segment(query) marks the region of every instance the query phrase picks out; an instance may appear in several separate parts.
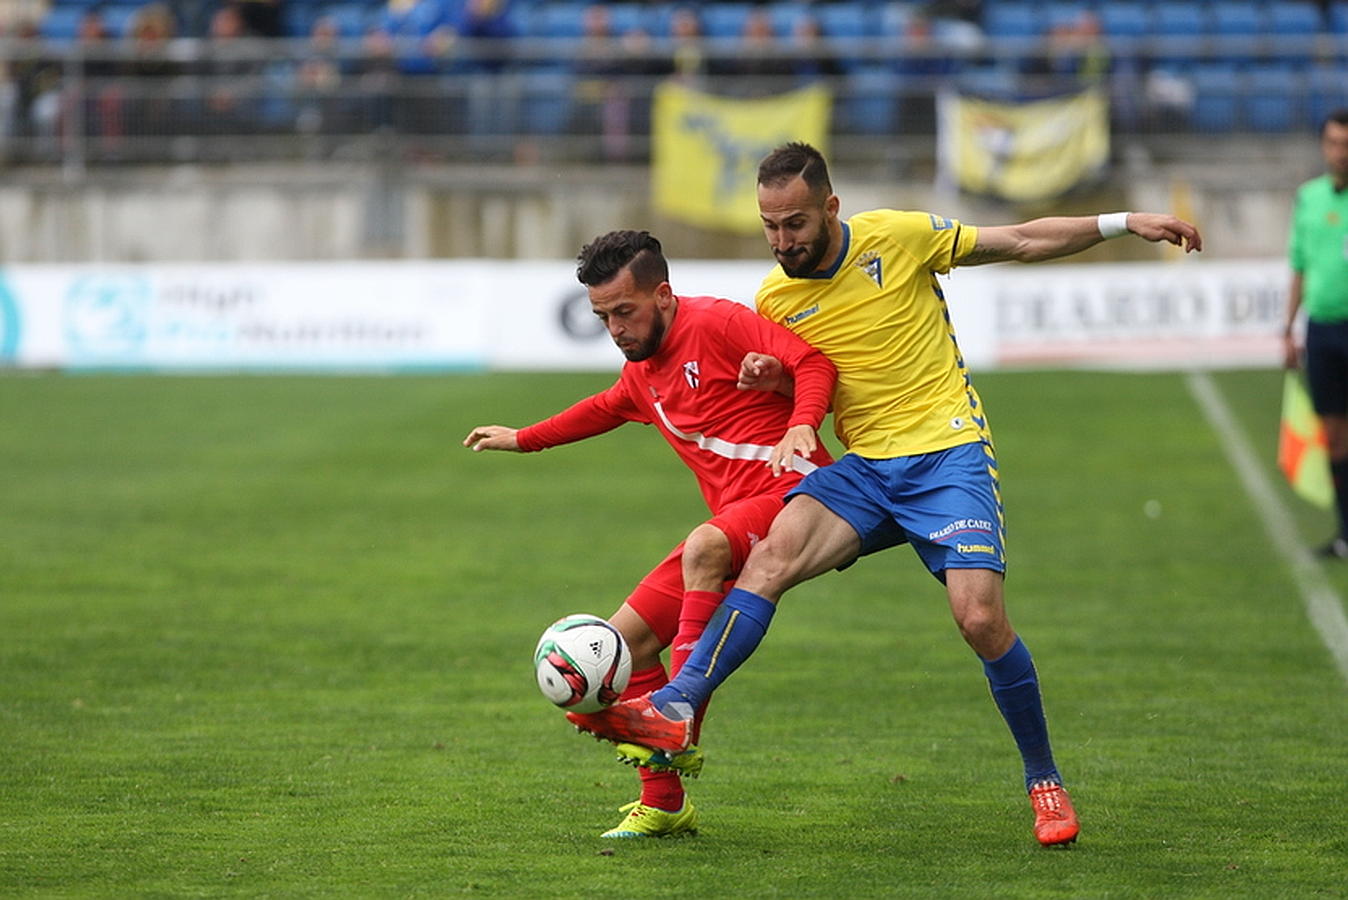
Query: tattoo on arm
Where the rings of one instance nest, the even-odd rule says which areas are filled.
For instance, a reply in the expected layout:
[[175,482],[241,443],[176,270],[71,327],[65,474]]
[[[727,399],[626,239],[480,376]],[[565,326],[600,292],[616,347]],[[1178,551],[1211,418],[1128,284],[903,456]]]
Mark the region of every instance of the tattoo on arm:
[[962,265],[968,266],[1010,260],[1010,256],[1004,252],[994,248],[977,244],[958,261]]

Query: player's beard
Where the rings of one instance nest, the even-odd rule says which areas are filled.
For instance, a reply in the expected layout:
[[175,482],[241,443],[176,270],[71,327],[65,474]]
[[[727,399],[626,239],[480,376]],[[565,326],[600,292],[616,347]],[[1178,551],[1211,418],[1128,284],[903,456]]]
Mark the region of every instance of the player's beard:
[[626,347],[619,345],[620,349],[628,361],[639,362],[648,359],[657,352],[662,342],[666,329],[664,321],[657,316],[653,320],[650,332],[645,339],[635,344]]
[[818,270],[823,261],[829,245],[829,233],[827,229],[821,229],[820,234],[812,241],[800,248],[797,254],[784,258],[780,253],[775,255],[785,274],[790,277],[796,278],[808,276]]

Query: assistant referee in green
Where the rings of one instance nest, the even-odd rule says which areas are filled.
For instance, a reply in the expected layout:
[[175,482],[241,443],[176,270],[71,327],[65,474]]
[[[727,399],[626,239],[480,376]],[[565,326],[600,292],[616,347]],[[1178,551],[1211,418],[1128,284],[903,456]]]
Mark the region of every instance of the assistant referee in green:
[[1293,328],[1303,304],[1306,311],[1305,366],[1312,404],[1325,429],[1340,530],[1320,552],[1324,556],[1348,560],[1348,107],[1331,112],[1321,127],[1320,142],[1327,172],[1302,184],[1296,194],[1288,246],[1292,274],[1285,326],[1285,366],[1295,368],[1301,359]]

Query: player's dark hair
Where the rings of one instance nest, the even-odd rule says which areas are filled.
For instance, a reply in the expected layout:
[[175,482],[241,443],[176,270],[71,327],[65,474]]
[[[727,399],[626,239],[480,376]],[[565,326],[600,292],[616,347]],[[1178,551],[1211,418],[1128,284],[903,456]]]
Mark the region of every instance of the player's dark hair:
[[822,154],[815,147],[803,142],[790,142],[775,149],[761,161],[758,170],[757,183],[764,186],[777,187],[799,176],[815,194],[827,197],[833,193],[826,163]]
[[600,236],[584,246],[577,257],[577,278],[583,284],[590,287],[606,284],[626,268],[630,268],[636,287],[650,290],[669,280],[668,264],[663,254],[660,242],[647,231],[617,230]]
[[1342,126],[1348,126],[1348,107],[1340,107],[1330,112],[1322,122],[1320,132],[1322,135],[1330,123]]

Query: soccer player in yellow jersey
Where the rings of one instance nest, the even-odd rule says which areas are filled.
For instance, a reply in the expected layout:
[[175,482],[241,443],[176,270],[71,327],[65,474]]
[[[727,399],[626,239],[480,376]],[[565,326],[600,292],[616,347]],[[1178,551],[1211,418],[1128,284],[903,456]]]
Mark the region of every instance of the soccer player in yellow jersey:
[[[1165,214],[1131,213],[1042,218],[1016,225],[979,228],[929,213],[874,210],[842,220],[823,157],[809,145],[792,143],[773,151],[758,168],[758,202],[765,234],[780,266],[766,277],[756,298],[760,314],[794,331],[830,358],[839,373],[834,396],[835,429],[849,453],[809,475],[788,494],[789,502],[747,560],[738,579],[675,680],[647,697],[628,700],[590,716],[568,715],[575,724],[602,737],[677,752],[687,746],[692,711],[758,646],[782,594],[790,587],[880,549],[909,542],[932,574],[943,582],[960,633],[982,661],[993,696],[1021,751],[1038,841],[1046,846],[1073,842],[1080,827],[1052,755],[1033,660],[1008,620],[1003,601],[1004,537],[997,465],[986,416],[961,355],[937,276],[957,266],[1006,261],[1030,262],[1065,256],[1126,233],[1199,251],[1202,238],[1191,224]],[[751,353],[742,364],[741,387],[789,390],[775,359]]]

